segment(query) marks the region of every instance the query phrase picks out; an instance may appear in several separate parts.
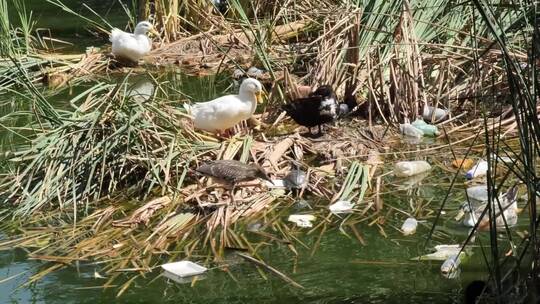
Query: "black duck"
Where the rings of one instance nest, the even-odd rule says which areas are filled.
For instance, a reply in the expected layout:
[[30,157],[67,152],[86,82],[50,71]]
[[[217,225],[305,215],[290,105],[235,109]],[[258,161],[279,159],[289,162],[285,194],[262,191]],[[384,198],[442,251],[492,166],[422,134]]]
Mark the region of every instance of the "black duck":
[[196,171],[204,175],[218,179],[230,184],[234,187],[238,182],[254,180],[258,178],[273,182],[263,168],[254,164],[247,164],[234,160],[217,160],[215,161],[211,161],[203,164],[196,169]]
[[308,127],[311,134],[311,128],[317,126],[319,131],[319,136],[322,132],[321,129],[321,125],[332,121],[337,118],[338,110],[338,105],[336,97],[331,86],[327,85],[323,85],[313,92],[308,97],[297,99],[290,103],[283,105],[282,108],[294,121],[300,125]]

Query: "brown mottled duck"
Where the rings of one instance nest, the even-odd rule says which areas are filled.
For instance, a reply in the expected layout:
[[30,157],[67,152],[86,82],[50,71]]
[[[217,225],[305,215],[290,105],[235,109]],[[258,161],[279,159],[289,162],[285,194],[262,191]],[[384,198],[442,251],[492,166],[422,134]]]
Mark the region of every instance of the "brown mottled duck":
[[202,174],[222,181],[234,186],[240,182],[253,180],[259,178],[272,182],[265,170],[261,167],[255,164],[247,164],[234,160],[217,160],[204,163],[195,170]]

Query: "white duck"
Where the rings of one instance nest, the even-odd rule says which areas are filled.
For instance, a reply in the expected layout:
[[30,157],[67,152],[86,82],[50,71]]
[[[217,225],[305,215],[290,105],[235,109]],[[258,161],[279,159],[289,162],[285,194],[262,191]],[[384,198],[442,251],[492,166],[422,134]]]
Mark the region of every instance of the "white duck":
[[189,110],[194,118],[194,126],[195,128],[215,133],[221,133],[226,130],[245,120],[249,119],[254,113],[257,106],[257,102],[262,102],[262,85],[258,80],[251,78],[247,78],[241,84],[238,95],[228,95],[206,102],[194,104]]
[[128,33],[116,28],[112,28],[110,39],[112,43],[112,53],[117,57],[128,59],[134,62],[138,62],[138,60],[149,53],[152,45],[147,33],[150,31],[155,33],[153,26],[149,21],[141,21],[135,28],[134,33]]
[[[517,186],[514,186],[505,193],[499,196],[498,200],[502,208],[499,208],[499,204],[497,200],[493,200],[496,212],[496,217],[495,221],[497,227],[505,227],[505,221],[508,226],[512,226],[517,224],[518,217],[517,194]],[[468,227],[474,227],[487,206],[487,202],[475,207],[467,202],[462,205],[458,214],[455,220],[460,220],[464,215],[463,224]],[[489,230],[489,215],[486,210],[486,213],[478,225],[478,229],[483,230]]]

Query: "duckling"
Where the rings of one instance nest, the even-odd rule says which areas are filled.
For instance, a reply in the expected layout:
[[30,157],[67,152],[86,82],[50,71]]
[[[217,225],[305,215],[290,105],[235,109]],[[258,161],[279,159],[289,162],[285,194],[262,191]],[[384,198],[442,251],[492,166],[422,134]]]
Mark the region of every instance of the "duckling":
[[235,188],[236,184],[240,182],[253,180],[259,178],[272,182],[272,181],[264,169],[256,164],[247,164],[234,160],[217,160],[204,163],[195,170],[202,174],[216,179],[231,185]]
[[336,100],[336,97],[331,86],[327,85],[324,85],[319,87],[316,91],[312,93],[306,98],[299,98],[290,103],[283,105],[282,108],[296,123],[308,127],[310,135],[311,133],[311,127],[318,126],[318,135],[322,135],[321,125],[332,121],[337,118],[338,110],[338,104]]
[[228,95],[220,97],[211,101],[201,103],[197,103],[187,109],[194,118],[194,127],[203,130],[214,133],[222,133],[226,130],[233,127],[240,122],[251,118],[255,111],[258,102],[262,102],[262,85],[258,80],[251,78],[247,78],[241,84],[238,95]]
[[133,62],[138,62],[138,60],[149,53],[152,45],[147,33],[150,32],[156,33],[151,23],[147,21],[141,21],[135,28],[134,33],[128,33],[116,28],[112,28],[110,39],[112,43],[112,52],[115,56],[123,59],[127,59]]
[[[517,186],[514,186],[505,193],[499,196],[498,201],[501,203],[502,211],[497,201],[493,202],[496,212],[496,227],[505,227],[505,221],[508,226],[516,225],[518,219],[517,194]],[[460,211],[456,217],[456,220],[460,220],[464,215],[463,224],[468,227],[474,227],[487,206],[487,202],[473,208],[469,202],[466,202],[461,206]],[[479,230],[484,230],[489,229],[489,214],[486,213],[478,225]]]

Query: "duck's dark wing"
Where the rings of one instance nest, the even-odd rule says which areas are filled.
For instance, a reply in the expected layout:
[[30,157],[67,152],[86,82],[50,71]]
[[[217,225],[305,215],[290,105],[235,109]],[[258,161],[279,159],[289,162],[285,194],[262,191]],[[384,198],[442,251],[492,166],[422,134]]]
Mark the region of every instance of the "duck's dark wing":
[[293,120],[299,124],[304,126],[311,127],[321,124],[320,119],[320,108],[322,100],[321,96],[314,96],[310,97],[297,99],[290,103],[282,106],[282,108]]

